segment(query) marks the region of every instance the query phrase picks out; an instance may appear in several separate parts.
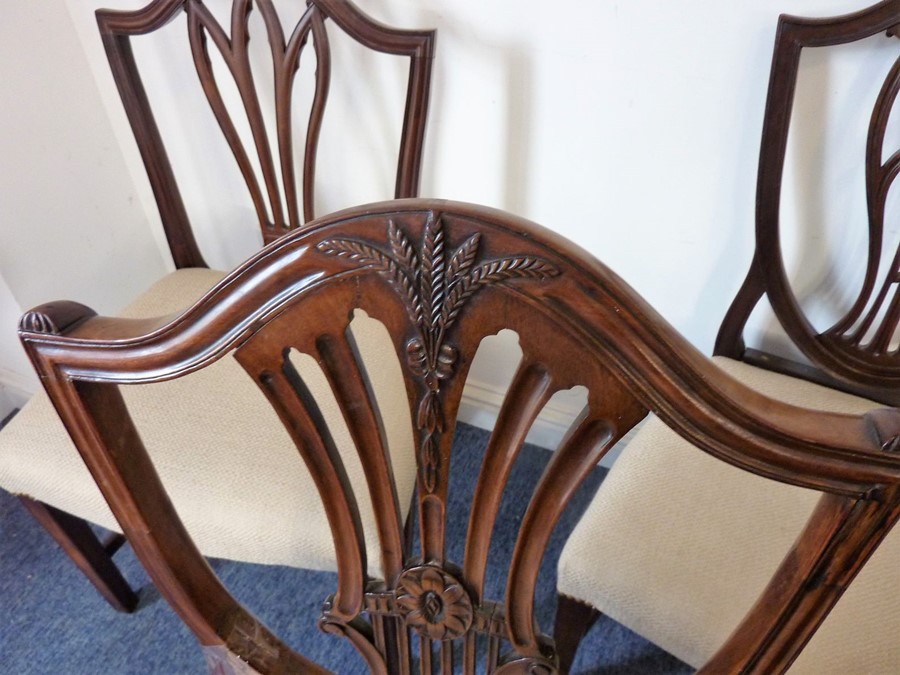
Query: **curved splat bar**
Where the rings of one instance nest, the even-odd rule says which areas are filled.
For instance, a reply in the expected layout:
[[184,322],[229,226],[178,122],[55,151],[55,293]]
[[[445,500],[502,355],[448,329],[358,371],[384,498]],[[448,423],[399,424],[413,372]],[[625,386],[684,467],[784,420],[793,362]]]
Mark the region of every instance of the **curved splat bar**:
[[315,400],[285,353],[280,364],[267,362],[267,355],[251,340],[236,353],[236,358],[254,378],[278,415],[299,451],[321,496],[333,537],[338,565],[338,590],[329,613],[340,620],[349,621],[356,617],[362,609],[367,565],[363,532],[357,504],[342,461],[327,426]]
[[[331,80],[331,59],[327,33],[323,22],[319,20],[313,23],[314,48],[316,57],[315,92],[309,116],[304,154],[303,199],[304,219],[309,220],[314,219],[316,162],[318,146]],[[311,12],[317,12],[316,7],[310,7]]]
[[[534,623],[534,591],[541,562],[551,535],[563,511],[582,482],[612,446],[646,415],[646,409],[614,378],[599,370],[587,379],[593,384],[587,408],[573,424],[565,439],[554,453],[537,486],[522,521],[514,551],[507,584],[506,609],[510,641],[518,654],[533,658],[546,657]],[[595,367],[587,361],[584,368]]]
[[[770,400],[735,381],[702,356],[608,268],[556,235],[522,219],[485,208],[443,201],[406,200],[359,207],[315,222],[255,255],[181,315],[141,321],[109,319],[71,302],[39,307],[22,318],[21,337],[40,375],[126,533],[160,589],[204,644],[241,654],[261,672],[316,671],[252,619],[217,582],[170,507],[115,386],[178,378],[235,351],[282,419],[317,485],[333,534],[339,570],[337,591],[321,615],[322,628],[349,638],[374,672],[409,672],[409,637],[421,640],[423,660],[446,671],[453,665],[453,643],[488,639],[487,661],[496,674],[556,670],[552,646],[536,629],[533,613],[535,579],[550,533],[577,486],[611,444],[649,410],[699,448],[722,461],[766,477],[827,493],[747,622],[746,639],[728,643],[715,663],[778,671],[791,662],[900,515],[900,410],[882,410],[862,416],[821,413]],[[551,391],[580,384],[589,390],[588,410],[553,457],[533,493],[520,527],[503,603],[482,597],[487,524],[470,527],[470,547],[461,569],[445,556],[451,441],[464,379],[481,338],[507,326],[519,334],[525,361],[504,406],[475,499],[492,521],[498,495],[490,472],[507,473],[527,428]],[[345,330],[355,308],[384,323],[398,356],[414,431],[424,555],[395,551],[398,517],[393,485],[374,488],[387,577],[400,567],[397,579],[367,579],[364,539],[354,491],[318,407],[285,356],[295,346],[315,355],[335,392],[372,481],[392,482],[383,424]],[[462,666],[472,673],[476,654],[467,648]],[[501,654],[504,638],[512,649]]]
[[491,538],[505,488],[514,463],[534,422],[553,393],[553,378],[545,367],[528,361],[521,363],[511,382],[487,447],[473,499],[468,529],[463,571],[476,600],[481,600]]
[[886,128],[900,87],[900,59],[898,59],[887,76],[875,104],[869,124],[866,152],[866,181],[870,188],[867,192],[869,220],[869,237],[867,271],[860,294],[846,315],[828,331],[832,334],[847,334],[854,345],[860,345],[868,333],[886,296],[888,287],[886,283],[865,319],[851,332],[871,298],[880,265],[883,242],[885,205],[889,190],[900,168],[900,153],[896,152],[882,164]]
[[398,577],[402,569],[404,553],[402,517],[392,470],[388,445],[376,400],[355,347],[345,337],[322,336],[315,342],[320,362],[338,401],[360,456],[375,510],[382,550],[382,570],[385,579],[391,584]]
[[[212,38],[234,78],[245,104],[250,104],[255,101],[255,113],[251,118],[251,129],[255,129],[254,136],[257,140],[257,149],[263,148],[271,162],[271,156],[266,141],[260,138],[258,127],[261,115],[253,81],[247,61],[247,36],[238,34],[234,43],[227,36],[222,28],[204,5],[196,2],[191,2],[187,5],[188,23],[188,32],[196,69],[211,108],[230,147],[250,193],[259,222],[267,228],[275,227],[270,220],[265,201],[248,154],[222,96],[215,78],[207,48],[206,34]],[[250,8],[244,2],[245,20]],[[264,170],[267,165],[266,160],[262,159]],[[239,8],[236,2],[235,11]]]

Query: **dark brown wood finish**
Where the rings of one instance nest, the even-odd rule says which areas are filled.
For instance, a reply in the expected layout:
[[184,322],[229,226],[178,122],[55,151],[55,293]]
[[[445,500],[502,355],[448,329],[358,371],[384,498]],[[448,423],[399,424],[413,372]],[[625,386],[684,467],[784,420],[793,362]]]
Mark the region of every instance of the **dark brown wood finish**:
[[[889,346],[900,321],[900,295],[898,291],[900,250],[886,273],[879,269],[885,231],[884,220],[887,192],[900,171],[900,151],[882,162],[886,127],[900,87],[900,58],[889,72],[871,114],[865,158],[869,224],[868,266],[860,294],[847,314],[832,327],[820,334],[806,317],[789,284],[781,252],[780,199],[788,136],[802,48],[844,44],[883,33],[894,35],[900,19],[900,1],[887,0],[861,11],[841,17],[812,19],[783,15],[779,18],[771,68],[760,152],[756,199],[756,248],[749,272],[720,326],[714,353],[894,406],[900,405],[900,354]],[[861,521],[867,517],[858,501],[833,498],[822,506],[762,598],[724,647],[705,668],[710,672],[783,671],[822,618],[836,600],[828,592],[842,593],[844,580],[836,577],[855,574],[854,564],[848,560],[835,562],[830,556],[851,555],[855,547],[866,547],[884,535]],[[750,315],[762,298],[766,296],[786,334],[809,360],[806,364],[746,346],[743,332]],[[565,614],[556,631],[564,671],[574,658],[578,643],[597,615],[591,606],[561,595],[559,605]],[[790,593],[780,597],[775,586],[784,583],[796,588],[802,578],[834,578],[836,586],[829,591],[826,584],[802,603]],[[810,543],[824,536],[824,522],[831,521],[830,538],[844,538],[840,549],[816,549]],[[897,518],[882,511],[883,526]],[[876,318],[885,307],[884,318],[879,324]],[[700,448],[702,440],[688,436]],[[803,567],[796,567],[800,550]],[[758,651],[747,648],[755,640]]]
[[[900,272],[900,249],[887,270],[880,269],[885,234],[884,217],[888,192],[900,170],[900,154],[894,152],[883,162],[886,126],[900,87],[900,59],[890,71],[878,97],[870,119],[865,157],[869,244],[866,274],[859,294],[849,311],[833,326],[820,334],[806,317],[793,292],[785,270],[781,251],[779,214],[783,171],[794,94],[802,48],[845,44],[892,30],[900,21],[900,1],[887,0],[862,11],[837,18],[811,19],[783,15],[779,20],[773,56],[760,153],[756,208],[756,251],[746,279],[726,315],[716,340],[715,353],[809,380],[892,405],[900,405],[900,353],[890,345],[900,322]],[[790,339],[813,365],[802,364],[745,347],[742,333],[750,314],[765,295]]]
[[[472,674],[480,658],[494,674],[560,672],[552,639],[537,632],[532,613],[536,572],[560,511],[596,460],[649,410],[712,456],[758,474],[825,493],[790,555],[741,627],[708,666],[706,672],[774,672],[785,670],[900,515],[900,458],[893,450],[900,435],[900,410],[882,410],[861,417],[821,413],[778,403],[748,389],[713,366],[606,267],[561,238],[527,221],[490,209],[442,201],[406,200],[361,207],[319,220],[268,247],[236,270],[182,315],[137,322],[95,317],[89,309],[66,303],[36,308],[21,325],[22,341],[85,460],[157,586],[209,651],[235,654],[260,672],[318,672],[315,666],[277,640],[223,588],[191,542],[167,498],[116,387],[179,377],[233,353],[275,408],[315,480],[328,515],[340,567],[337,586],[319,621],[324,630],[349,638],[374,673],[412,673],[410,642],[421,640],[421,673],[453,672],[453,642],[464,643],[462,670]],[[308,351],[321,361],[366,465],[373,467],[370,484],[392,480],[384,448],[382,423],[347,331],[354,309],[361,309],[387,326],[403,373],[416,438],[421,550],[397,552],[402,535],[394,486],[373,490],[384,576],[367,580],[364,542],[355,497],[317,405],[290,362],[290,350]],[[480,340],[506,327],[518,332],[524,357],[487,450],[474,500],[487,522],[471,519],[462,566],[445,557],[447,497],[452,435],[465,378]],[[504,598],[483,598],[485,552],[508,470],[538,409],[552,392],[576,385],[588,387],[588,405],[554,456],[533,494],[519,531]],[[479,655],[477,634],[487,637],[487,648]]]
[[[184,205],[133,54],[131,39],[160,29],[184,11],[187,17],[187,39],[203,91],[240,170],[252,200],[265,244],[279,237],[314,217],[315,170],[319,135],[328,94],[331,71],[327,24],[331,23],[369,49],[410,59],[410,70],[394,194],[397,198],[417,196],[436,32],[403,30],[388,27],[364,15],[350,0],[309,0],[307,9],[295,26],[285,31],[272,0],[233,0],[229,30],[223,27],[201,0],[156,0],[140,10],[132,11],[97,10],[97,21],[114,76],[153,188],[176,267],[204,267],[205,263],[193,235]],[[294,153],[295,116],[292,106],[294,78],[301,64],[301,53],[311,37],[315,56],[315,92],[306,129],[299,187]],[[274,75],[274,91],[264,91],[254,78],[249,58],[249,16],[254,9],[260,13],[268,36]],[[253,140],[249,149],[237,131],[235,112],[226,107],[210,60],[209,43],[221,54],[240,96]],[[270,133],[262,114],[261,96],[273,101],[277,127]],[[271,147],[269,138],[276,138],[276,148]]]
[[[309,0],[307,9],[287,37],[272,0],[233,0],[229,35],[200,0],[155,0],[137,11],[97,10],[96,17],[111,69],[147,171],[176,268],[207,267],[195,237],[132,51],[131,37],[148,35],[170,23],[182,10],[188,18],[184,49],[191,49],[201,86],[247,184],[266,244],[313,218],[315,174],[319,132],[324,115],[330,76],[327,24],[332,23],[366,48],[410,59],[410,71],[398,158],[395,197],[415,197],[418,191],[436,31],[395,29],[372,20],[347,0]],[[115,608],[128,611],[135,606],[134,595],[84,520],[62,513],[34,500],[22,501]],[[300,54],[311,37],[315,53],[316,89],[306,130],[299,200],[294,152],[295,114],[291,107],[294,79],[300,65]],[[253,148],[246,148],[223,101],[210,64],[207,37],[220,52],[241,95],[252,134]],[[252,10],[258,10],[266,28],[273,61],[275,84],[273,91],[263,91],[253,79],[248,54],[248,19]],[[273,150],[261,112],[262,96],[275,101],[277,147]],[[80,315],[78,307],[59,306],[53,314],[63,330]],[[57,331],[56,327],[45,325],[46,316],[32,315],[22,320],[35,330]],[[399,542],[393,542],[390,564],[397,574]],[[250,158],[253,152],[263,173],[261,189]],[[381,476],[386,469],[367,465],[368,472]],[[384,536],[392,525],[380,521]],[[354,425],[354,438],[361,432]]]

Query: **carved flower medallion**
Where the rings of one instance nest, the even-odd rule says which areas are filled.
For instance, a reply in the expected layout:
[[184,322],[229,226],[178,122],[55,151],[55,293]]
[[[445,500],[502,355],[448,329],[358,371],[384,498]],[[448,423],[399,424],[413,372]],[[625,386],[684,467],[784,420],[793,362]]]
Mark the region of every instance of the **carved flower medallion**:
[[405,617],[408,625],[414,628],[422,635],[438,641],[455,639],[465,634],[472,622],[473,616],[472,603],[467,591],[457,579],[441,568],[429,564],[405,570],[400,577],[397,588],[396,605]]

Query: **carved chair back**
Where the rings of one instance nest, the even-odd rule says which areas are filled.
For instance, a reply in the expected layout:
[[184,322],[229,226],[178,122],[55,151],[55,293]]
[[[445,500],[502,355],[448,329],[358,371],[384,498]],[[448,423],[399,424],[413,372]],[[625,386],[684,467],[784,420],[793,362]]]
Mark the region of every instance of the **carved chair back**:
[[[229,27],[223,27],[202,0],[155,0],[137,11],[98,10],[97,19],[112,72],[140,150],[151,183],[176,267],[206,267],[197,245],[180,192],[133,53],[131,38],[159,30],[182,12],[186,15],[187,40],[201,88],[234,158],[250,196],[265,244],[313,219],[317,151],[331,80],[331,50],[328,27],[333,25],[370,50],[409,58],[409,75],[396,175],[395,198],[417,196],[435,37],[434,31],[413,31],[393,29],[369,18],[348,0],[307,0],[308,7],[294,26],[283,26],[272,0],[233,0]],[[314,61],[314,90],[305,131],[295,121],[307,113],[295,110],[295,82],[304,49],[311,42],[313,53],[304,62]],[[255,74],[250,51],[250,16],[255,10],[261,16],[271,56],[272,82]],[[236,110],[226,104],[223,90],[236,87],[243,109]],[[218,73],[210,57],[211,45],[226,66]],[[249,138],[238,130],[249,126]],[[274,110],[274,119],[269,119],[268,110]]]
[[[831,327],[821,332],[815,328],[798,301],[785,269],[781,245],[780,212],[786,148],[802,49],[845,44],[886,32],[892,36],[900,23],[900,1],[887,0],[865,10],[833,19],[808,19],[783,15],[779,19],[768,91],[760,153],[756,205],[756,250],[748,275],[726,315],[716,341],[715,353],[808,379],[892,405],[900,405],[900,354],[893,344],[900,319],[900,288],[897,283],[900,266],[900,248],[888,265],[882,263],[882,251],[891,228],[884,225],[888,194],[900,168],[900,156],[894,151],[884,160],[888,121],[900,88],[900,59],[893,65],[880,91],[871,114],[865,151],[865,182],[868,210],[868,247],[865,277],[858,295],[846,313]],[[812,367],[744,346],[743,331],[750,314],[764,295],[788,337],[812,363]]]
[[[479,661],[495,674],[558,672],[552,640],[540,633],[533,614],[536,578],[553,527],[576,488],[605,452],[651,409],[714,456],[762,475],[828,492],[747,626],[732,640],[717,666],[752,657],[789,658],[798,651],[900,513],[900,460],[881,451],[882,438],[900,434],[900,420],[889,411],[858,418],[800,410],[764,398],[734,382],[707,361],[608,269],[569,243],[527,221],[489,209],[440,201],[408,200],[361,207],[317,221],[259,252],[180,316],[138,321],[97,317],[85,306],[64,302],[35,309],[22,319],[21,336],[71,435],[154,582],[199,638],[214,672],[243,672],[246,663],[259,672],[324,672],[284,644],[226,591],[191,541],[154,470],[116,386],[177,378],[233,354],[277,413],[316,483],[332,533],[338,564],[336,589],[319,618],[322,629],[349,639],[373,673],[412,673],[411,642],[418,641],[420,673],[474,672]],[[462,560],[448,560],[447,551],[448,495],[453,433],[465,379],[480,340],[506,327],[517,331],[523,354],[486,449],[472,501]],[[386,325],[402,371],[416,442],[419,548],[410,551],[377,405],[348,327],[356,309]],[[548,463],[520,523],[502,598],[485,598],[486,561],[502,495],[529,428],[552,393],[578,385],[588,388],[588,404]],[[369,578],[355,485],[351,485],[320,408],[291,361],[293,350],[312,355],[324,373],[357,447],[375,510],[381,555],[381,579]],[[807,583],[812,574],[831,583]]]

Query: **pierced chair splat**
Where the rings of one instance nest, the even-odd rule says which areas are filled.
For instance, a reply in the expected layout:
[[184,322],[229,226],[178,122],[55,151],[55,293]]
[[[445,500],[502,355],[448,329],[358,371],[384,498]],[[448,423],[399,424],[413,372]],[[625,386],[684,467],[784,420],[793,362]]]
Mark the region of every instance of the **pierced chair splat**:
[[[576,489],[602,456],[652,408],[709,454],[711,460],[824,493],[794,549],[796,564],[778,571],[753,617],[754,635],[729,640],[725,671],[747,658],[776,663],[796,653],[900,515],[900,458],[881,449],[884,441],[900,435],[900,411],[887,409],[862,415],[838,415],[795,408],[757,394],[708,362],[605,266],[563,239],[531,223],[496,210],[445,201],[403,200],[360,207],[321,219],[271,245],[242,265],[182,315],[141,323],[98,317],[82,306],[66,302],[37,308],[23,320],[21,337],[87,463],[146,569],[203,647],[212,672],[323,672],[320,667],[284,644],[229,594],[204,560],[171,501],[120,393],[158,381],[177,382],[229,360],[240,363],[246,383],[254,383],[279,419],[311,477],[329,526],[338,573],[334,595],[326,600],[319,622],[323,630],[349,640],[372,673],[476,673],[479,662],[498,675],[560,672],[554,643],[534,621],[535,584],[553,528]],[[480,340],[508,328],[518,332],[523,355],[482,460],[460,561],[448,556],[447,523],[459,516],[448,499],[453,434],[464,383]],[[486,563],[502,497],[529,428],[554,392],[581,385],[589,391],[585,409],[552,456],[514,530],[516,542],[501,598],[486,597]],[[349,329],[351,318],[359,309],[383,325],[391,337],[384,357],[396,356],[414,457],[420,547],[415,552],[403,548],[394,465],[404,459],[386,448],[383,412]],[[356,443],[356,457],[366,470],[353,477],[347,468],[352,456],[339,450],[323,402],[333,398]],[[293,355],[311,354],[328,385],[315,391]],[[362,504],[372,503],[376,528],[363,527]],[[380,573],[367,561],[373,548],[381,561]]]

